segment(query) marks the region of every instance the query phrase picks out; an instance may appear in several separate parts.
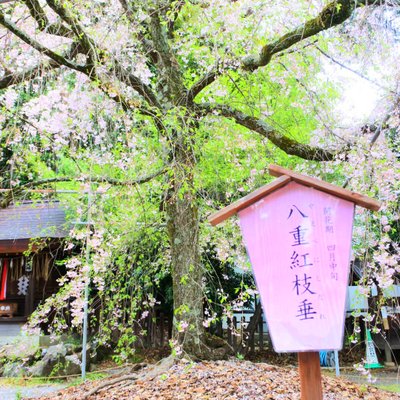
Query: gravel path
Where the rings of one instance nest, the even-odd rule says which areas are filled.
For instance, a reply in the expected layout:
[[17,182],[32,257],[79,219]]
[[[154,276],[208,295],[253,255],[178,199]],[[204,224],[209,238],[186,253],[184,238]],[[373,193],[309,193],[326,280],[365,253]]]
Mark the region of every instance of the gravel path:
[[0,400],[15,400],[19,398],[39,398],[45,396],[51,395],[51,393],[57,392],[62,389],[66,387],[63,385],[37,385],[39,386],[19,387],[0,387]]

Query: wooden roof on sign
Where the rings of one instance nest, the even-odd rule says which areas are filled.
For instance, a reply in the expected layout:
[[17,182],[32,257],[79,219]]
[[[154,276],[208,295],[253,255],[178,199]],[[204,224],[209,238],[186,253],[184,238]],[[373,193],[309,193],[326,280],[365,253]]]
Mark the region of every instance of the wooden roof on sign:
[[365,208],[375,211],[380,210],[380,203],[374,199],[368,197],[351,191],[326,182],[319,179],[300,174],[276,165],[270,165],[269,170],[270,175],[280,177],[269,184],[265,185],[228,206],[213,214],[208,218],[209,222],[214,226],[222,222],[233,215],[271,193],[286,185],[292,181],[314,188],[334,196],[347,200]]

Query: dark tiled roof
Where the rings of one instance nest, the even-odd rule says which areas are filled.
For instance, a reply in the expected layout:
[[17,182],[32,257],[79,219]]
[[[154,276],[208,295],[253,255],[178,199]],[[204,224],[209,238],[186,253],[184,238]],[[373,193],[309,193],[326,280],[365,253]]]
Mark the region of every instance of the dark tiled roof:
[[12,240],[38,238],[61,238],[67,236],[68,232],[65,217],[65,212],[58,202],[47,202],[33,203],[29,202],[18,205],[12,205],[4,209],[0,209],[0,240]]

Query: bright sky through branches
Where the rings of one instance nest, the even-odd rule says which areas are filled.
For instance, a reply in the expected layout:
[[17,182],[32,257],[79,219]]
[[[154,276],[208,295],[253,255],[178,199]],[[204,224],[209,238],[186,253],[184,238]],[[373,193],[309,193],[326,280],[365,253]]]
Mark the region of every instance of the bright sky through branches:
[[383,90],[378,88],[373,84],[361,78],[349,71],[341,71],[336,75],[336,79],[343,85],[343,90],[340,101],[338,102],[337,111],[341,116],[339,120],[342,126],[349,127],[367,122],[373,122],[379,112],[379,107],[378,107],[380,100],[384,95]]

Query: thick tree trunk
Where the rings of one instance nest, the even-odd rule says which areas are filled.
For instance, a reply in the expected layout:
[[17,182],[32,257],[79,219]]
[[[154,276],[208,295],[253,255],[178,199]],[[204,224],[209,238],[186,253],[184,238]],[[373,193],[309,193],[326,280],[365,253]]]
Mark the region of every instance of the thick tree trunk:
[[224,358],[230,350],[226,343],[219,338],[213,337],[206,333],[203,324],[204,282],[203,283],[204,271],[201,261],[199,242],[199,225],[198,202],[193,186],[193,175],[195,160],[192,154],[190,143],[190,132],[182,136],[178,134],[173,144],[172,152],[174,161],[173,174],[170,180],[170,194],[166,206],[168,229],[171,251],[171,269],[173,285],[174,315],[174,323],[173,336],[182,350],[182,355],[197,359],[217,359]]
[[200,260],[199,242],[198,238],[199,226],[198,210],[196,200],[191,192],[182,190],[182,181],[174,184],[173,195],[169,200],[167,211],[168,217],[168,230],[171,248],[174,309],[174,337],[182,348],[184,352],[196,357],[203,358],[204,347],[203,306],[203,293],[202,284],[203,272]]
[[181,132],[174,132],[174,139],[171,143],[171,153],[173,160],[173,170],[170,179],[170,186],[168,200],[166,206],[168,232],[171,251],[171,271],[173,284],[174,322],[173,336],[184,353],[192,357],[203,358],[204,353],[205,333],[203,322],[203,270],[200,259],[198,202],[193,187],[193,173],[195,162],[190,146],[190,132],[185,132],[183,128]]

